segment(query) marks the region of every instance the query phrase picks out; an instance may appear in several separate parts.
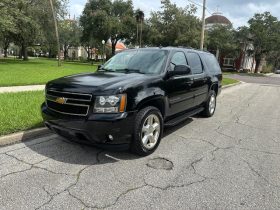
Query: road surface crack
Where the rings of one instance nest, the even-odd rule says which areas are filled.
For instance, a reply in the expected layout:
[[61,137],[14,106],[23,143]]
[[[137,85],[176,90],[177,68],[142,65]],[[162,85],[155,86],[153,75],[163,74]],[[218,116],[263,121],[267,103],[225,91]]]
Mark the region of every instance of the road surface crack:
[[145,187],[149,185],[146,184],[143,184],[143,185],[133,188],[131,188],[118,195],[114,202],[111,204],[103,206],[99,206],[97,205],[94,207],[92,208],[99,209],[104,209],[112,207],[117,204],[120,199],[129,193],[133,191],[135,191]]
[[249,162],[241,158],[238,158],[243,162],[244,162],[253,173],[263,180],[269,185],[279,188],[280,187],[279,185],[273,184],[266,178],[259,173],[256,169],[254,169]]

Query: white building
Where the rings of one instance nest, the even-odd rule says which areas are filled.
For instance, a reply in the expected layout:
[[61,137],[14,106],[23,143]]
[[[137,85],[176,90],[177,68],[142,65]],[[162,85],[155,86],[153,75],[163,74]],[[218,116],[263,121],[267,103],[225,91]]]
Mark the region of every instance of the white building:
[[[255,61],[254,57],[251,52],[253,51],[254,47],[251,41],[249,36],[248,39],[246,43],[240,43],[241,45],[241,49],[240,54],[239,56],[235,58],[229,55],[223,54],[220,55],[219,50],[220,49],[209,49],[212,53],[216,54],[217,59],[219,60],[220,64],[224,70],[238,70],[236,71],[242,70],[250,72],[253,72],[255,67]],[[224,26],[232,26],[232,24],[230,20],[219,12],[216,12],[211,16],[205,19],[205,26],[206,30],[210,30],[215,26],[219,25]]]

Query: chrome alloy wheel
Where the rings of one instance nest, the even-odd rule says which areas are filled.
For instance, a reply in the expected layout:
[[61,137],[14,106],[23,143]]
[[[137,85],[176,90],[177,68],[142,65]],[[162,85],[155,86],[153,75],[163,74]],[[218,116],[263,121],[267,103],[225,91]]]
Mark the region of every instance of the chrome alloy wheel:
[[216,100],[215,95],[211,95],[209,102],[209,111],[211,115],[214,113],[216,106]]
[[153,114],[149,115],[148,115],[143,124],[141,136],[142,141],[143,145],[146,149],[152,149],[156,144],[157,143],[160,136],[161,128],[160,121],[157,115]]

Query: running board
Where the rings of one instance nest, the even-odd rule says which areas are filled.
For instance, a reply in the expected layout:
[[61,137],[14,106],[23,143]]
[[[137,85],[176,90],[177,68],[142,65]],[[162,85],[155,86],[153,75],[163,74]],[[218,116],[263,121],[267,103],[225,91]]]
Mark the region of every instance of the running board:
[[188,118],[203,111],[204,109],[205,108],[202,107],[198,108],[189,112],[186,113],[170,120],[164,123],[166,124],[163,124],[167,127],[171,127],[176,125],[182,122]]

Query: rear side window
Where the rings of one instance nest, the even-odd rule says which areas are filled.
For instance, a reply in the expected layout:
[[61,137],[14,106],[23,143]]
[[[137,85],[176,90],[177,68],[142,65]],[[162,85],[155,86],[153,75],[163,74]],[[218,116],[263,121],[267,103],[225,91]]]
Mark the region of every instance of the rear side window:
[[207,67],[211,73],[221,73],[221,69],[217,60],[215,56],[211,54],[204,54],[203,57]]
[[187,53],[187,59],[190,66],[193,74],[199,74],[203,73],[203,69],[201,61],[199,56],[197,55],[199,54],[193,53]]
[[173,71],[175,67],[175,66],[180,65],[187,65],[187,63],[185,55],[183,52],[176,52],[173,56],[171,60],[171,70]]

